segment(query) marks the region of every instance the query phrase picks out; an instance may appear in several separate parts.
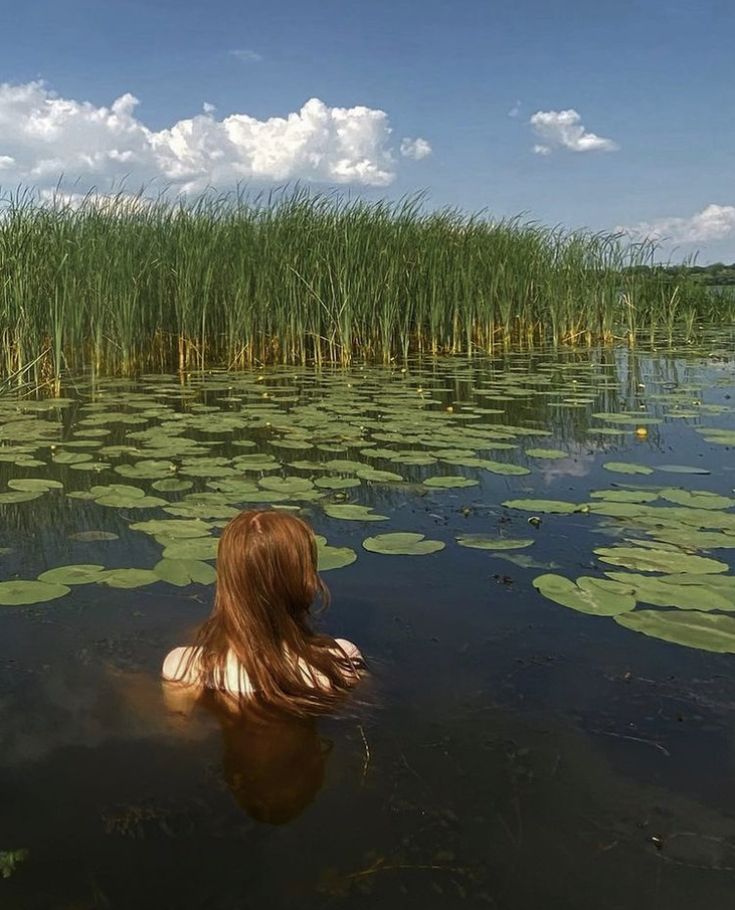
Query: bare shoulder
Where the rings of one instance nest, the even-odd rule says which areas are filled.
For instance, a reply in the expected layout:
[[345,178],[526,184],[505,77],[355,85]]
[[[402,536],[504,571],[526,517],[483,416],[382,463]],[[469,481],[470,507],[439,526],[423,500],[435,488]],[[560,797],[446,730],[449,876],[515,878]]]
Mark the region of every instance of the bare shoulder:
[[163,663],[162,670],[162,675],[164,679],[172,681],[187,682],[193,682],[196,668],[196,659],[200,650],[199,648],[187,647],[177,647],[168,653]]
[[351,660],[364,661],[363,655],[355,644],[345,639],[337,638],[339,639],[335,639],[336,644],[344,651]]

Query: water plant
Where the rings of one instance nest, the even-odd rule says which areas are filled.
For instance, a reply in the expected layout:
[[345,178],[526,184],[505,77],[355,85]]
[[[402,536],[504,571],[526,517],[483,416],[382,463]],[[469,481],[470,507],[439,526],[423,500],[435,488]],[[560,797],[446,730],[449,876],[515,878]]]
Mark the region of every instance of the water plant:
[[735,298],[713,296],[687,272],[657,267],[654,245],[628,245],[619,236],[559,230],[515,218],[498,220],[451,210],[429,211],[420,196],[394,202],[347,201],[340,196],[313,194],[298,188],[264,196],[208,194],[196,200],[92,195],[73,205],[60,195],[45,203],[29,191],[14,192],[0,200],[0,380],[7,385],[52,383],[58,389],[62,373],[87,368],[99,373],[128,375],[143,371],[190,370],[222,365],[239,368],[270,362],[301,364],[371,359],[386,362],[415,353],[476,353],[545,342],[587,344],[693,332],[699,321],[733,323]]

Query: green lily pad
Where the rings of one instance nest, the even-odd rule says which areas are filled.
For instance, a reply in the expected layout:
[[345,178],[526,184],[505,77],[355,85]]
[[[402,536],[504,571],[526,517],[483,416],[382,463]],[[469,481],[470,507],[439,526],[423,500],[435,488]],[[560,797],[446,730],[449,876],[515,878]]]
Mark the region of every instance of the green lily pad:
[[296,477],[280,477],[272,476],[259,479],[258,483],[262,488],[266,490],[284,494],[288,496],[312,491],[315,485],[308,479]]
[[166,557],[159,561],[152,570],[162,580],[179,587],[183,587],[193,583],[209,585],[216,582],[216,570],[207,563],[193,558],[170,558]]
[[387,516],[381,515],[373,512],[371,507],[353,504],[328,503],[324,505],[324,513],[332,518],[345,520],[368,521],[382,521],[389,520]]
[[595,553],[603,562],[620,567],[647,572],[708,574],[728,571],[728,565],[714,559],[668,550],[645,549],[637,547],[596,548]]
[[445,545],[442,541],[425,539],[425,535],[417,533],[401,532],[392,532],[366,538],[362,544],[365,550],[386,555],[428,555],[444,549]]
[[517,539],[490,537],[483,535],[459,535],[456,539],[458,544],[464,547],[489,550],[514,550],[526,548],[534,544],[534,539]]
[[320,572],[327,571],[348,566],[356,561],[357,555],[355,551],[348,547],[337,547],[329,545],[323,536],[317,535],[318,571]]
[[205,537],[209,536],[212,524],[196,519],[189,520],[165,519],[158,519],[141,522],[137,522],[130,525],[131,530],[139,531],[154,536],[164,536],[175,539],[185,539]]
[[568,453],[562,450],[547,448],[530,448],[525,450],[526,455],[530,457],[545,459],[559,459],[568,457]]
[[69,586],[90,584],[100,581],[101,574],[105,572],[105,567],[101,565],[89,564],[72,565],[62,566],[47,571],[38,576],[38,580],[45,583]]
[[186,539],[166,539],[163,535],[156,539],[164,543],[163,559],[190,560],[211,560],[216,559],[219,539],[212,537],[201,537]]
[[42,496],[44,492],[33,492],[13,491],[15,492],[0,493],[0,505],[7,504],[15,504],[34,500]]
[[119,465],[114,468],[115,472],[125,477],[154,480],[164,478],[169,478],[175,467],[172,462],[165,460],[144,459],[131,464],[125,464]]
[[735,653],[735,621],[732,617],[711,613],[652,610],[637,610],[624,616],[616,617],[615,621],[626,628],[658,639],[696,649],[720,653]]
[[602,490],[600,491],[592,491],[590,494],[591,498],[597,499],[601,499],[607,502],[626,503],[646,503],[654,501],[658,498],[658,493],[639,490]]
[[14,606],[35,604],[50,601],[64,596],[70,592],[70,588],[65,585],[34,580],[12,580],[0,582],[0,605]]
[[340,490],[362,486],[360,478],[336,477],[330,475],[317,478],[314,482],[315,487],[322,489]]
[[397,473],[388,471],[375,469],[367,466],[359,469],[355,472],[360,479],[371,482],[384,483],[394,483],[403,482],[403,477]]
[[151,484],[152,488],[161,492],[181,492],[186,491],[192,488],[193,484],[191,481],[187,481],[174,478],[167,478],[163,479],[157,480]]
[[579,510],[580,506],[577,504],[556,500],[534,499],[518,499],[514,500],[507,500],[502,503],[504,507],[539,513],[562,514],[571,514]]
[[659,492],[660,498],[673,503],[687,507],[718,510],[730,508],[735,505],[735,499],[706,491],[699,491],[674,488],[665,488]]
[[52,456],[52,461],[57,464],[62,464],[69,465],[92,461],[93,457],[90,453],[77,452],[59,451]]
[[146,586],[160,581],[160,578],[151,569],[122,568],[105,571],[107,572],[100,574],[98,581],[111,587],[125,589],[131,589]]
[[708,584],[709,576],[705,575],[696,576],[698,584],[682,584],[676,581],[677,576],[669,576],[665,579],[638,574],[621,572],[606,572],[607,577],[615,581],[632,586],[637,600],[654,606],[673,607],[684,610],[696,610],[707,612],[712,610],[735,611],[735,587],[730,588],[719,585]]
[[21,478],[8,480],[8,487],[14,490],[26,492],[44,492],[53,489],[62,489],[63,485],[61,482],[49,479]]
[[119,535],[112,532],[101,530],[86,530],[84,531],[76,532],[68,535],[69,539],[81,542],[96,542],[109,541],[119,539]]
[[648,475],[653,473],[653,469],[647,466],[633,463],[621,462],[611,462],[604,462],[602,466],[606,470],[611,472],[632,475]]
[[656,470],[668,473],[702,475],[707,475],[711,473],[709,470],[699,467],[680,465],[657,465]]
[[464,488],[478,485],[480,481],[458,475],[451,475],[449,476],[434,476],[424,479],[423,484],[428,487],[443,489],[449,489]]
[[565,577],[555,574],[544,574],[534,579],[533,586],[546,598],[574,610],[592,615],[613,616],[633,610],[636,604],[632,586],[622,584],[608,580],[588,577],[580,577],[576,583]]

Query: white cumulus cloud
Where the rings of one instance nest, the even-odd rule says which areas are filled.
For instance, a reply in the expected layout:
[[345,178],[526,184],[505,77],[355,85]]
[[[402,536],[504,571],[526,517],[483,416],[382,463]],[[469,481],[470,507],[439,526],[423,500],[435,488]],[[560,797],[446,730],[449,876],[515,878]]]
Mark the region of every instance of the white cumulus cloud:
[[619,147],[616,142],[608,138],[601,137],[587,130],[581,122],[581,116],[575,109],[559,111],[539,111],[532,115],[529,122],[542,143],[535,145],[533,150],[537,154],[548,155],[556,148],[564,148],[577,152],[602,151],[616,151]]
[[647,239],[675,243],[702,243],[725,239],[735,234],[735,206],[710,204],[701,211],[689,217],[664,217],[648,222],[640,222],[631,226],[618,226],[616,230],[639,240]]
[[[82,189],[124,179],[137,184],[160,180],[180,192],[199,192],[210,186],[226,187],[240,181],[275,181],[300,180],[379,187],[389,185],[395,177],[396,157],[391,145],[391,129],[386,112],[362,106],[332,107],[313,97],[298,111],[261,120],[240,112],[218,119],[213,105],[205,104],[203,112],[158,131],[150,129],[137,115],[138,99],[128,93],[117,98],[109,107],[60,97],[40,81],[20,85],[0,84],[0,166],[3,184],[21,183],[52,188],[63,173],[67,180],[79,181]],[[431,151],[424,139],[408,140],[409,157],[420,159]]]
[[409,158],[415,160],[420,160],[428,156],[432,153],[432,148],[428,141],[422,138],[411,139],[407,137],[401,140],[400,148],[400,152],[403,157]]

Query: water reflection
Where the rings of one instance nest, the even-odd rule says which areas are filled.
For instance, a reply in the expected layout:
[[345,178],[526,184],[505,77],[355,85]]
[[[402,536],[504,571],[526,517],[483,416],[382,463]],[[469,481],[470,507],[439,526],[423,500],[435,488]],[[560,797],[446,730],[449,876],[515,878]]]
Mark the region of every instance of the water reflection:
[[193,719],[201,712],[207,712],[218,721],[222,736],[222,765],[223,777],[237,804],[256,821],[274,825],[284,824],[296,818],[313,802],[324,783],[327,761],[334,743],[319,735],[315,718],[302,718],[282,713],[236,709],[208,693],[203,696],[195,689],[184,688],[174,683],[162,683],[164,700],[169,713]]

